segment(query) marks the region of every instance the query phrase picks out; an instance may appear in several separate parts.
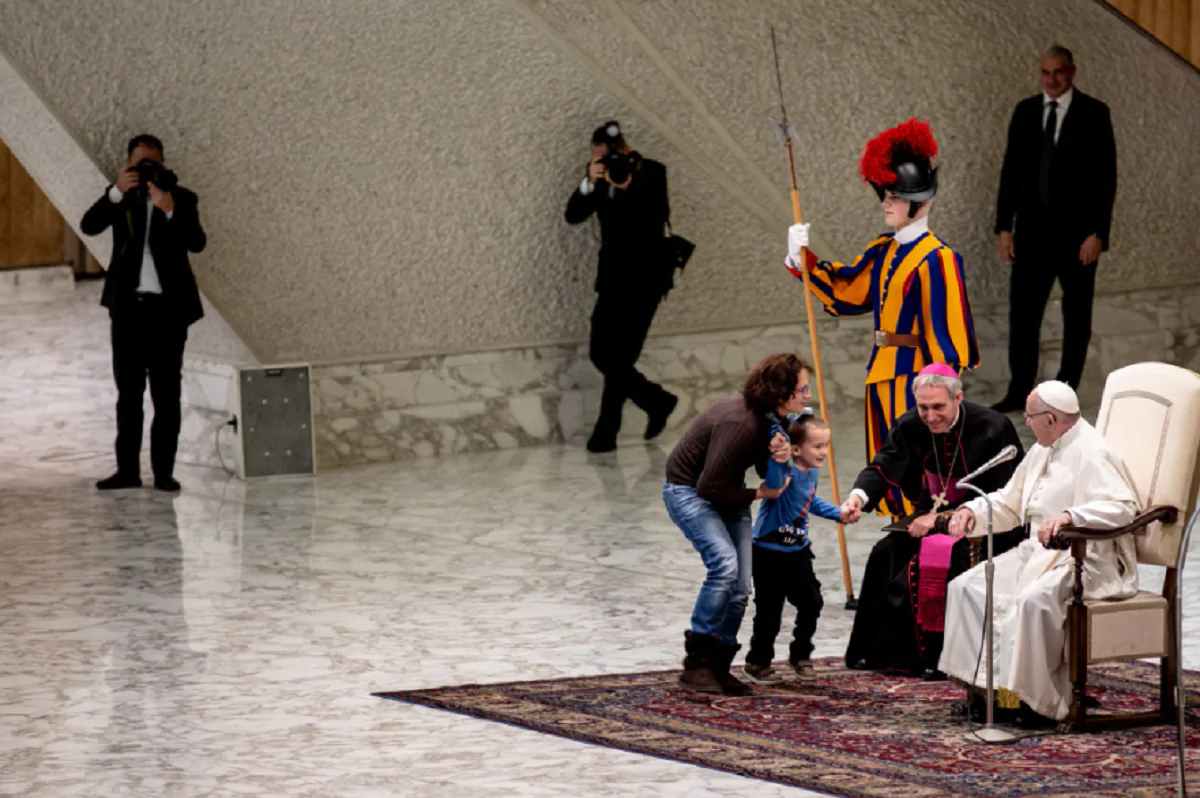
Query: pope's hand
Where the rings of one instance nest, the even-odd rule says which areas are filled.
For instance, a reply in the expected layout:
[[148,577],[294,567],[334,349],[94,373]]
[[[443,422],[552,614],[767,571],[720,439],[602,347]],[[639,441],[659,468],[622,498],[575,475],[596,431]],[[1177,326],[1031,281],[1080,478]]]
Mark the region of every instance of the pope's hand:
[[1044,519],[1040,524],[1038,530],[1038,539],[1044,546],[1048,546],[1055,535],[1057,535],[1061,528],[1072,523],[1072,519],[1069,513],[1064,512]]
[[948,525],[948,530],[950,534],[956,537],[960,537],[971,532],[975,525],[975,515],[969,508],[960,508],[952,516]]

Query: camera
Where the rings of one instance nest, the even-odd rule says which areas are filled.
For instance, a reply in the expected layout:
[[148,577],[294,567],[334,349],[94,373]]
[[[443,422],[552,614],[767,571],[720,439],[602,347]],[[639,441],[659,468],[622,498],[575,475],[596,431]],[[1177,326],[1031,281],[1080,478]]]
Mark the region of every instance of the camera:
[[611,151],[599,161],[606,167],[607,179],[610,184],[618,185],[622,184],[628,179],[630,174],[636,167],[638,159],[633,153],[624,154]]
[[611,120],[600,126],[593,134],[592,141],[593,145],[605,145],[608,153],[600,159],[607,172],[607,179],[610,184],[622,184],[628,179],[631,172],[637,168],[640,157],[635,153],[622,153],[621,149],[626,149],[626,143],[619,123],[615,120]]
[[162,191],[172,191],[178,184],[178,179],[176,174],[161,164],[151,159],[147,158],[137,163],[133,168],[138,175],[140,187],[146,190],[147,184],[152,183]]

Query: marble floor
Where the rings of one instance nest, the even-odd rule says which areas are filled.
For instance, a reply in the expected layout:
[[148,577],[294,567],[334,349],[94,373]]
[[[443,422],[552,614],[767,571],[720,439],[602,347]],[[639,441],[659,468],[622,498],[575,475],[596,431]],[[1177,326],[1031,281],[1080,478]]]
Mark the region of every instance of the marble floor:
[[[669,442],[594,457],[573,446],[534,448],[341,470],[311,478],[242,483],[219,470],[182,468],[183,494],[173,498],[146,490],[101,496],[91,483],[111,470],[112,391],[105,318],[89,296],[0,306],[0,409],[6,421],[0,454],[0,795],[43,796],[147,796],[804,795],[798,790],[370,697],[371,691],[671,668],[679,662],[681,638],[703,570],[698,557],[667,518],[658,492]],[[816,640],[818,656],[840,654],[849,630],[833,526],[818,520],[814,532],[827,604]],[[858,418],[834,420],[846,484],[862,453]],[[849,551],[856,583],[879,524],[871,521],[849,530]],[[1190,616],[1186,664],[1200,668],[1200,627]],[[1194,571],[1183,587],[1188,606],[1195,606],[1200,582]]]

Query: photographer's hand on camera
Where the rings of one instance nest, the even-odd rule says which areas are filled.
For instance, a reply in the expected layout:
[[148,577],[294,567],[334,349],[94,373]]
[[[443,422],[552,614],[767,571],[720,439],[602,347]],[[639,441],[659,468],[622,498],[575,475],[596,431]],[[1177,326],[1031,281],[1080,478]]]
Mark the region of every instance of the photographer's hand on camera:
[[121,172],[114,185],[117,190],[122,194],[128,193],[132,189],[136,188],[140,184],[139,177],[137,170],[132,167],[128,167]]
[[174,200],[171,192],[160,189],[152,182],[147,184],[150,198],[153,205],[161,210],[170,217],[174,209]]
[[607,170],[601,159],[598,158],[589,163],[587,177],[589,183],[593,188],[599,180],[607,179]]

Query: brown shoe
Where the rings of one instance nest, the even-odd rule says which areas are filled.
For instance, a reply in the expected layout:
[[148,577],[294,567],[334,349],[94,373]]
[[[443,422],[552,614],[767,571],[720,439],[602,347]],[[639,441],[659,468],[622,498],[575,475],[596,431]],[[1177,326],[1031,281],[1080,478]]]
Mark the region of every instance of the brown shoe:
[[781,684],[783,680],[779,674],[770,665],[766,666],[760,666],[747,662],[742,669],[743,678],[747,681],[756,684],[767,686],[771,686]]
[[789,660],[789,664],[792,669],[800,680],[809,681],[817,679],[818,675],[816,674],[811,660]]

